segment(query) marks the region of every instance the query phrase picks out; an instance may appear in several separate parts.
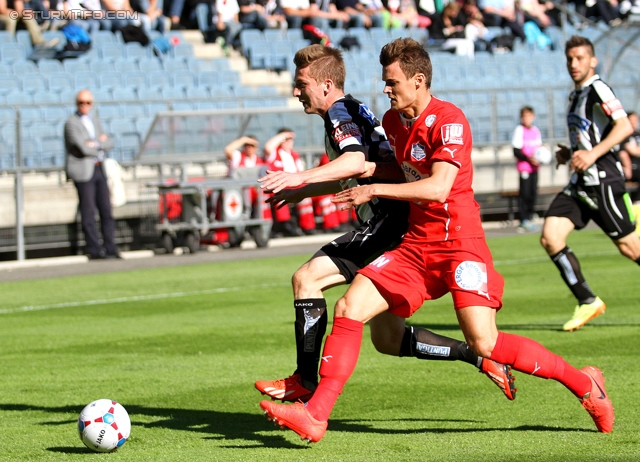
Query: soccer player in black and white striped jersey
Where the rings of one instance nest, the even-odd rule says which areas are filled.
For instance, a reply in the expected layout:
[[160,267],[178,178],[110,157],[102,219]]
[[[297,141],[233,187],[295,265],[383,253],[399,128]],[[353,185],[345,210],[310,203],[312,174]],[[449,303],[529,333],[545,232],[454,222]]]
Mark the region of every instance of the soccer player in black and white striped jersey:
[[554,199],[546,214],[541,237],[541,243],[559,270],[563,279],[578,301],[573,317],[563,326],[563,330],[570,331],[578,329],[594,318],[605,312],[606,305],[592,290],[582,274],[578,260],[566,243],[567,236],[575,229],[580,230],[592,220],[609,236],[622,254],[640,265],[640,238],[635,232],[635,219],[626,189],[622,167],[615,153],[615,147],[633,133],[633,129],[621,104],[609,86],[600,79],[595,70],[598,63],[592,42],[583,37],[573,36],[566,42],[565,53],[568,71],[575,85],[574,91],[570,94],[567,117],[571,147],[559,145],[560,149],[556,154],[557,164],[568,164],[571,171],[570,183]]

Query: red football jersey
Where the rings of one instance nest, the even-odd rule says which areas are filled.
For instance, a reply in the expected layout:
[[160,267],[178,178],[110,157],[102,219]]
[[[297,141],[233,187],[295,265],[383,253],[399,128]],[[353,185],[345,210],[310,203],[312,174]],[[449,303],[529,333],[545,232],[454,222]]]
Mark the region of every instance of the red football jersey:
[[459,168],[457,176],[446,202],[412,202],[410,207],[409,228],[404,241],[437,242],[484,236],[478,205],[474,198],[474,193],[472,188],[473,168],[471,160],[472,136],[469,124],[461,110],[451,103],[433,97],[427,107],[411,126],[406,126],[398,112],[390,110],[385,113],[382,123],[398,162],[404,172],[407,182],[416,181],[430,177],[433,163],[437,161],[447,162]]

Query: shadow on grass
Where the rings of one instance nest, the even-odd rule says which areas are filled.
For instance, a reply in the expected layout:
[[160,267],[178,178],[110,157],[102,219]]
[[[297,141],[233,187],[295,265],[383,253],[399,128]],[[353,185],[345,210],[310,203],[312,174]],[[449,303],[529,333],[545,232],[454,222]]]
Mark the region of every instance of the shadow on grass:
[[[296,444],[289,441],[284,437],[292,434],[283,432],[277,429],[277,433],[269,434],[269,430],[274,430],[274,426],[258,413],[254,414],[221,412],[210,410],[196,410],[148,407],[128,404],[126,408],[131,418],[134,431],[136,426],[147,428],[162,428],[203,433],[205,439],[218,440],[243,440],[249,444],[238,444],[220,445],[221,448],[245,449],[270,448],[306,449],[310,446],[305,443]],[[371,433],[385,435],[404,435],[426,433],[468,433],[502,431],[542,431],[583,432],[587,430],[546,426],[524,426],[508,428],[476,428],[477,420],[444,419],[416,419],[401,418],[397,419],[360,419],[356,420],[342,419],[330,420],[329,431]],[[85,405],[52,407],[48,407],[25,404],[0,404],[0,410],[9,411],[39,411],[60,414],[77,413]],[[61,453],[86,453],[91,451],[81,447],[49,447],[47,451]],[[424,422],[424,428],[398,429],[390,428],[384,423],[409,422],[413,424]],[[428,426],[434,422],[469,423],[468,428],[435,428]],[[42,425],[58,426],[74,424],[75,420],[43,422]],[[153,422],[136,422],[136,416],[145,416],[155,418]]]
[[[508,333],[512,331],[551,331],[564,332],[562,329],[562,323],[545,324],[541,323],[532,323],[526,324],[498,324],[499,330]],[[604,323],[600,321],[596,324],[588,324],[579,329],[584,332],[593,329],[603,329],[612,328],[640,326],[640,323],[623,321],[617,322],[608,322]],[[459,324],[450,324],[418,323],[410,325],[438,332],[449,330],[460,331]]]

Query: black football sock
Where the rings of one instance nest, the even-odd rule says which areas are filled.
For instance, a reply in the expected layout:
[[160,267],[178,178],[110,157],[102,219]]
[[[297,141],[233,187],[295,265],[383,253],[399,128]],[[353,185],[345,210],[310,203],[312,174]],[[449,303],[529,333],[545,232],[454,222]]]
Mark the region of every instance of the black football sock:
[[461,341],[436,334],[426,329],[412,326],[407,326],[403,337],[399,357],[412,356],[417,358],[426,360],[463,361],[480,368],[482,359],[470,350],[466,342]]
[[297,355],[297,367],[296,372],[301,376],[306,387],[313,385],[314,391],[318,381],[318,371],[322,348],[323,339],[326,332],[328,317],[326,307],[326,300],[323,298],[314,298],[312,299],[304,299],[294,300],[295,314],[295,331]]
[[564,281],[578,301],[579,304],[589,304],[596,300],[596,296],[582,275],[579,261],[570,248],[567,246],[556,254],[550,257],[559,270]]

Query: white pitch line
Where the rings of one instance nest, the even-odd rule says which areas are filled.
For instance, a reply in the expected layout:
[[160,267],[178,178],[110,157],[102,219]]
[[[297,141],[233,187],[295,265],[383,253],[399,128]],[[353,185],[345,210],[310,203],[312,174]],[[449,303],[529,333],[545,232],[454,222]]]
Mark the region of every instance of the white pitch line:
[[[155,294],[107,299],[90,300],[75,302],[68,302],[55,304],[34,306],[25,306],[14,308],[4,309],[0,309],[0,314],[5,314],[73,307],[101,305],[113,303],[121,303],[159,299],[176,298],[200,295],[229,292],[274,287],[289,285],[287,284],[266,284],[254,286],[230,287],[188,292],[178,292]],[[541,256],[526,259],[494,261],[494,266],[524,264],[549,260],[549,256]],[[616,253],[615,251],[607,251],[603,252],[586,253],[581,255],[590,257],[599,256],[612,255]]]
[[230,287],[187,292],[180,292],[153,294],[137,296],[123,297],[108,299],[102,299],[73,302],[67,302],[47,305],[29,306],[25,306],[14,308],[4,309],[0,309],[0,314],[4,314],[55,309],[73,307],[101,305],[116,303],[123,303],[148,300],[187,297],[197,295],[201,295],[230,292],[245,290],[259,289],[284,286],[289,285],[289,283],[284,284],[265,284],[254,286]]

